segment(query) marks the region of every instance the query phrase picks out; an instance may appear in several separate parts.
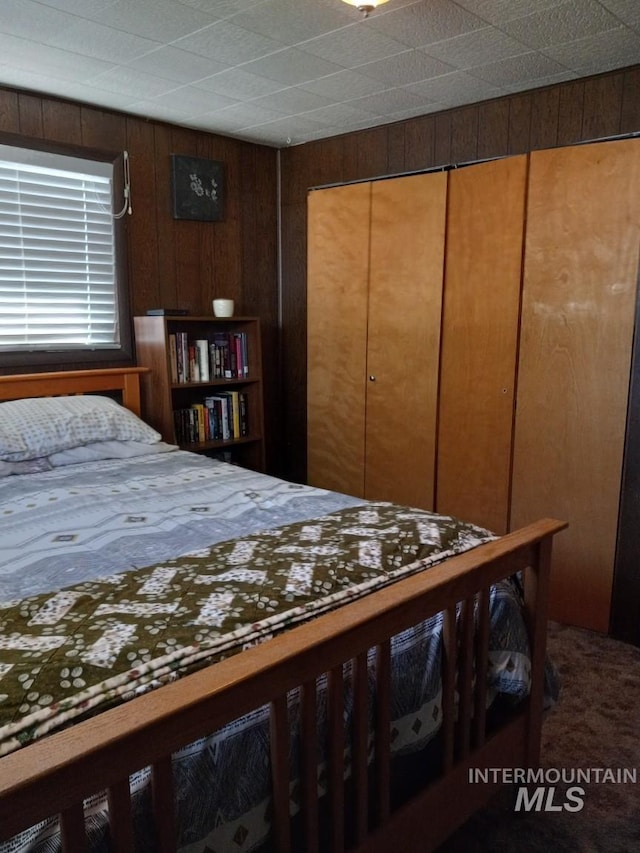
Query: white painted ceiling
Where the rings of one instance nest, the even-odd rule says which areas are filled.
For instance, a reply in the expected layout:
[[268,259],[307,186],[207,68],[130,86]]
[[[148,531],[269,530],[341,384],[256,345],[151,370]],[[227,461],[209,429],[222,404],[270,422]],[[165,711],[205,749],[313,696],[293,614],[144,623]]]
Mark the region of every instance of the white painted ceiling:
[[85,102],[138,115],[279,147],[360,129],[640,63],[640,0],[391,0],[366,18],[340,0],[0,0],[0,84]]

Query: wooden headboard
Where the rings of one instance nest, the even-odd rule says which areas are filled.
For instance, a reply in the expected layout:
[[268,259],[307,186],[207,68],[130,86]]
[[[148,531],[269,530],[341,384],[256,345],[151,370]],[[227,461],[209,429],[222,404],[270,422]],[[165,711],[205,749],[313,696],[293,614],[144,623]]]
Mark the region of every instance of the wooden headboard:
[[141,416],[140,395],[140,374],[148,372],[148,368],[140,367],[113,368],[10,375],[0,376],[0,401],[12,400],[33,397],[63,396],[106,391],[119,392],[122,404],[137,415]]

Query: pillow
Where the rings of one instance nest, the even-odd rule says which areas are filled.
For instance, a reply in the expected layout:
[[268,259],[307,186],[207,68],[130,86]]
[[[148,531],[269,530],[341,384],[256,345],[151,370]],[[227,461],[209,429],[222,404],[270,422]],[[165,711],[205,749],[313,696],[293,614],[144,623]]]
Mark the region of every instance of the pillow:
[[116,440],[135,441],[152,444],[161,440],[161,435],[127,409],[108,397],[92,395],[31,398],[0,403],[0,461],[15,462],[48,456],[59,451],[95,442]]
[[161,441],[151,444],[135,441],[114,441],[96,442],[60,451],[50,455],[47,460],[50,466],[59,467],[86,462],[100,461],[110,459],[124,459],[146,455],[155,454],[176,450],[177,446],[168,444]]
[[39,473],[51,470],[52,466],[46,458],[36,458],[36,459],[19,462],[10,462],[0,461],[0,478],[12,475]]

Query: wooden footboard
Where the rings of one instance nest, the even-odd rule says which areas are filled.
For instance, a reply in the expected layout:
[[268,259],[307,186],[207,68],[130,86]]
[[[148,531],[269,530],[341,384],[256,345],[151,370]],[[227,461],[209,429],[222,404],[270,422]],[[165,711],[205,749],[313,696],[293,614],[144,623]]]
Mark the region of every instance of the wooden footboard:
[[[130,773],[150,765],[153,770],[153,800],[159,851],[175,851],[176,840],[170,755],[175,750],[264,704],[270,705],[274,829],[277,851],[293,850],[289,809],[289,738],[287,693],[301,687],[302,754],[300,819],[306,853],[318,850],[320,825],[317,783],[316,678],[328,673],[329,742],[328,797],[331,850],[340,851],[349,848],[374,851],[432,849],[494,793],[489,785],[468,785],[469,767],[524,766],[537,763],[540,740],[551,540],[566,524],[546,519],[453,558],[217,664],[51,736],[0,759],[0,836],[3,840],[53,814],[61,814],[65,852],[85,851],[83,798],[108,788],[113,850],[134,850],[129,783]],[[399,808],[393,811],[390,766],[390,637],[440,611],[445,614],[446,663],[444,685],[441,769],[437,779]],[[526,612],[532,652],[532,693],[506,725],[491,734],[486,723],[486,680],[489,627],[489,586],[520,569],[525,573]],[[343,662],[353,661],[354,719],[352,734],[352,770],[347,802],[344,783]],[[375,757],[372,768],[367,761],[368,720],[367,651],[376,648]],[[456,606],[461,605],[456,632]]]

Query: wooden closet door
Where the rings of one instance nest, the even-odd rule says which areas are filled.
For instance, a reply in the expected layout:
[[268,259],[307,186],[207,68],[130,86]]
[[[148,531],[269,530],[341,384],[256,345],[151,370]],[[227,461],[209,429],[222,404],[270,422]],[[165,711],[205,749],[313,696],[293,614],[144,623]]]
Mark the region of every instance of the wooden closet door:
[[436,503],[438,512],[454,515],[503,534],[508,530],[512,441],[526,187],[528,158],[520,156],[454,170],[449,177],[449,191],[441,364]]
[[538,152],[531,154],[513,479],[512,525],[518,526],[544,515],[567,520],[570,528],[554,541],[551,618],[604,632],[608,629],[637,281],[640,226],[640,140],[625,140]]
[[307,352],[308,482],[313,485],[358,496],[364,496],[365,384],[366,368],[367,302],[369,259],[370,185],[366,183],[310,192],[308,197]]
[[371,239],[371,260],[369,290],[366,420],[366,463],[365,496],[370,499],[383,499],[433,509],[436,413],[441,311],[447,176],[441,172],[375,182],[372,186]]

